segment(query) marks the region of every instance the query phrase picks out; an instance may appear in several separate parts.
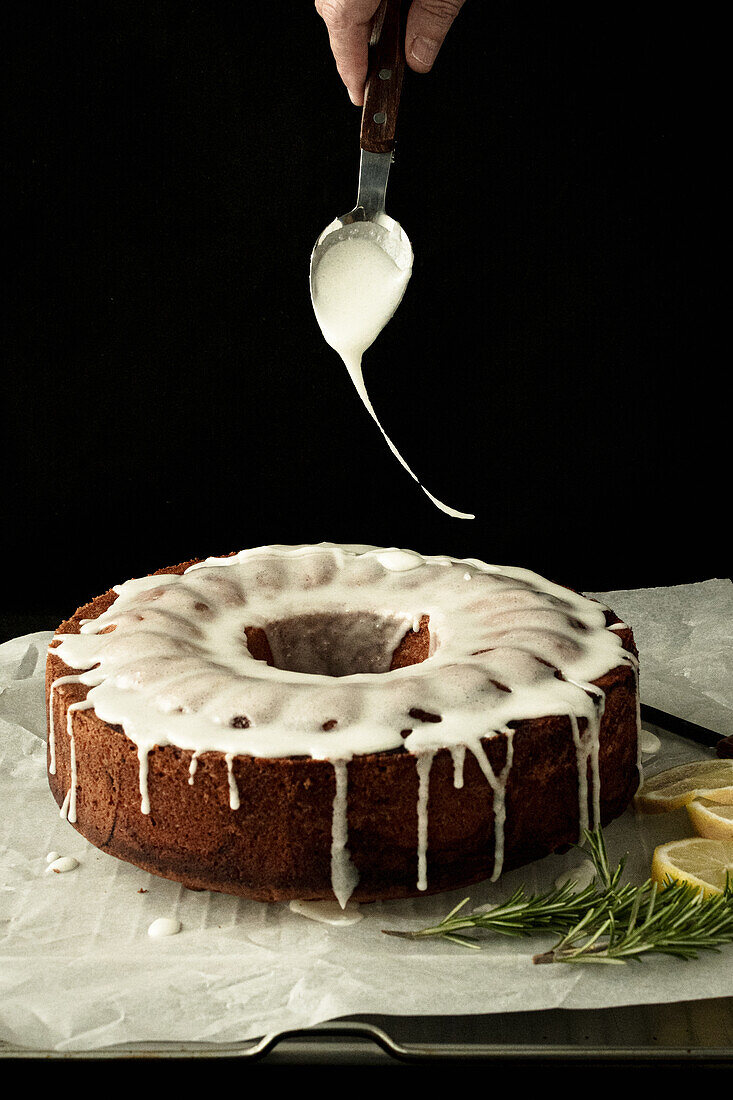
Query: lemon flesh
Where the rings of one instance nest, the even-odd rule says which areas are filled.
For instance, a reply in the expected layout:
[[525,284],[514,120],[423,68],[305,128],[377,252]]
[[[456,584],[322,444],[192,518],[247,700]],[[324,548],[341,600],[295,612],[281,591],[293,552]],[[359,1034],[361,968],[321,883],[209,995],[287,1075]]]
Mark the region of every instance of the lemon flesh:
[[723,893],[728,874],[733,884],[733,840],[723,840],[695,837],[669,842],[655,848],[652,864],[652,880],[663,885],[669,879],[686,882],[702,890],[707,897]]
[[686,808],[695,831],[700,837],[723,840],[733,840],[733,804],[719,804],[706,798],[696,798],[687,804]]
[[639,789],[634,800],[635,807],[643,813],[660,813],[679,809],[698,798],[705,798],[718,803],[733,804],[733,759],[708,759],[678,766],[657,774],[645,781]]

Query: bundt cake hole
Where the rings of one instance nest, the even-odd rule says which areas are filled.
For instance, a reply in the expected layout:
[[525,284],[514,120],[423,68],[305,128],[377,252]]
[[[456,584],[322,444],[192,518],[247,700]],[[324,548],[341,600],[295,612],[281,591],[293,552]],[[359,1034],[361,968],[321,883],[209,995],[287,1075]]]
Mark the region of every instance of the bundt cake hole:
[[246,645],[252,657],[280,670],[303,674],[316,674],[334,677],[384,673],[423,662],[431,655],[431,639],[428,615],[422,615],[416,621],[418,629],[408,628],[395,649],[394,644],[395,621],[405,617],[390,613],[342,612],[320,612],[303,614],[272,622],[265,627],[245,627]]

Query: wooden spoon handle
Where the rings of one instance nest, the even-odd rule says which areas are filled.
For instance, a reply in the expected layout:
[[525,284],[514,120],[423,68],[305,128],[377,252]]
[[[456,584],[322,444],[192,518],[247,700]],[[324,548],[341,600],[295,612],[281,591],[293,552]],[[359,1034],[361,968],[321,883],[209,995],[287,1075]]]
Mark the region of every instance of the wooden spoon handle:
[[376,153],[391,152],[394,147],[396,123],[405,65],[404,46],[404,23],[402,17],[401,0],[383,0],[375,16],[369,48],[369,65],[362,119],[360,145],[363,150]]

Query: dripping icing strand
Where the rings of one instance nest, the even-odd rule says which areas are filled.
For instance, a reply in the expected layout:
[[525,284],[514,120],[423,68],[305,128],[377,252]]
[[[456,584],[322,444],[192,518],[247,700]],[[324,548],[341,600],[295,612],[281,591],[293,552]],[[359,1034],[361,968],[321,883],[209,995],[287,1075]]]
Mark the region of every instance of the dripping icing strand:
[[348,774],[347,761],[336,759],[333,763],[335,778],[335,792],[332,819],[331,876],[333,892],[343,910],[358,883],[359,875],[351,860],[347,846],[348,842]]
[[50,685],[48,706],[49,716],[49,773],[53,775],[56,773],[56,750],[55,727],[53,699],[55,689],[60,686],[73,683],[86,683],[84,675],[67,675],[56,678]]
[[508,728],[503,731],[506,736],[506,757],[504,765],[498,777],[494,771],[484,747],[479,740],[468,746],[475,757],[493,793],[494,841],[494,865],[490,881],[495,881],[500,877],[503,866],[504,852],[504,829],[506,818],[506,785],[513,761],[513,747],[514,730]]
[[462,744],[454,745],[450,749],[453,762],[454,774],[454,788],[459,789],[463,788],[464,782],[464,764],[465,760],[466,746]]
[[421,891],[425,891],[427,886],[428,814],[429,786],[430,775],[435,752],[429,751],[416,754],[416,767],[419,781],[418,790],[417,815],[417,888]]
[[63,814],[70,823],[75,823],[77,819],[77,776],[76,747],[73,726],[74,713],[91,708],[94,704],[87,699],[70,704],[67,710],[67,732],[70,744],[70,786],[67,799],[64,803],[66,810]]
[[229,795],[229,804],[231,810],[237,810],[240,806],[239,792],[235,776],[234,777],[233,766],[234,753],[227,753],[225,756],[227,771]]

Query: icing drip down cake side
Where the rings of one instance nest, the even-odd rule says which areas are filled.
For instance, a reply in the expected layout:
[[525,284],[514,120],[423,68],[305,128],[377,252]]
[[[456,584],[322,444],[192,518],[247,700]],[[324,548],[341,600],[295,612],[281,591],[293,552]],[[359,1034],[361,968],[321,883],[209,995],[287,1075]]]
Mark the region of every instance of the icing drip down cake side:
[[631,630],[608,608],[526,570],[397,549],[326,544],[263,547],[163,569],[154,575],[126,582],[93,600],[60,626],[49,648],[47,671],[49,782],[62,814],[97,848],[192,888],[216,890],[261,900],[399,898],[446,890],[488,878],[576,842],[583,828],[610,821],[627,807],[639,783],[638,661]]

